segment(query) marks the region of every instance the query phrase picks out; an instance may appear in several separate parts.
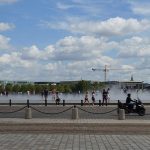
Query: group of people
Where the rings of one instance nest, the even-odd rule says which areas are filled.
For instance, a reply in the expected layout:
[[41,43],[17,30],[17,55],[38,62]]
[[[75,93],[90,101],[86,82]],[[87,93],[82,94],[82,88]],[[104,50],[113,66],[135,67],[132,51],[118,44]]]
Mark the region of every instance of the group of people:
[[[60,101],[59,94],[58,92],[52,91],[52,101],[53,99],[56,103],[56,105],[59,105]],[[42,98],[43,96],[46,104],[47,102],[47,101],[49,93],[48,89],[45,88],[42,92],[41,95],[42,93]]]
[[[109,93],[110,89],[108,88],[107,90],[103,89],[102,94],[102,105],[106,104],[105,105],[107,106],[109,99],[110,101],[110,97]],[[88,91],[87,91],[84,98],[84,105],[86,103],[90,104],[88,95]],[[95,103],[95,93],[93,90],[91,98],[93,106]]]
[[6,91],[2,91],[1,94],[2,95],[8,96],[8,91],[4,90]]
[[[109,90],[110,90],[109,87],[106,91],[106,89],[103,89],[102,94],[102,105],[106,104],[105,105],[107,106],[109,99],[110,101]],[[59,92],[54,90],[51,91],[52,97],[52,101],[55,101],[57,106],[58,104],[59,106],[60,100],[61,100],[59,96]],[[47,103],[49,92],[47,88],[45,88],[41,93],[42,96],[45,101],[45,103]],[[84,100],[84,104],[86,103],[90,104],[89,98],[89,94],[88,90],[85,94]],[[94,105],[96,100],[95,95],[95,91],[92,91],[91,95],[92,105]]]

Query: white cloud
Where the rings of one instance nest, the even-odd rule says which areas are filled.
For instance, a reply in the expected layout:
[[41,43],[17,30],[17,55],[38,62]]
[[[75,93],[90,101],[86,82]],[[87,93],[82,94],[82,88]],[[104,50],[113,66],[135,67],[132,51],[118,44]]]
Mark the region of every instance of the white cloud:
[[58,2],[57,4],[57,8],[59,8],[61,10],[76,9],[78,11],[88,14],[88,18],[90,16],[95,16],[93,17],[98,16],[102,13],[102,8],[99,6],[101,6],[101,2],[96,0],[95,1],[91,1],[85,0],[87,1],[83,1],[79,0],[81,1],[71,1],[67,3],[68,2],[62,3],[64,2]]
[[0,64],[3,65],[9,65],[14,68],[18,67],[22,67],[27,68],[33,65],[32,64],[32,63],[26,60],[22,60],[21,57],[21,53],[17,52],[13,52],[9,54],[4,54],[1,56],[0,57]]
[[73,33],[78,33],[87,35],[91,34],[103,36],[117,36],[129,34],[138,33],[142,31],[148,30],[150,27],[150,21],[148,20],[143,19],[141,20],[133,19],[135,18],[126,19],[119,17],[115,17],[117,18],[111,18],[107,20],[103,21],[86,21],[74,18],[70,18],[65,21],[67,22],[58,22],[54,23],[46,22],[44,23],[47,27],[55,29],[60,29],[67,30]]
[[[90,77],[90,73],[92,73],[91,67],[98,67],[103,66],[106,64],[117,64],[117,61],[107,56],[103,56],[103,52],[107,51],[117,44],[114,42],[109,42],[108,39],[104,38],[97,38],[90,36],[82,36],[79,38],[70,36],[63,39],[62,39],[53,45],[49,45],[41,51],[35,44],[30,47],[23,48],[23,50],[19,52],[15,52],[6,54],[3,54],[0,58],[0,62],[1,66],[7,66],[13,73],[11,77],[28,79],[37,80],[49,79],[49,78],[54,81],[67,80],[77,80],[81,79],[81,76],[86,78],[85,79],[91,78]],[[22,71],[26,73],[26,75],[19,75],[19,74],[15,76],[15,72],[16,70],[16,74]],[[102,75],[102,79],[103,81],[103,77]]]
[[130,5],[131,3],[131,8],[133,12],[133,13],[146,16],[150,16],[150,8],[149,10],[150,6],[150,3],[148,2],[141,1],[143,2],[135,1],[131,1],[133,2],[129,1]]
[[12,68],[16,70],[17,70],[18,67],[23,69],[24,68],[29,68],[33,66],[33,62],[21,59],[21,53],[15,52],[13,52],[9,54],[4,54],[0,56],[0,61],[1,67],[3,66],[7,66],[6,68],[8,67],[9,68],[11,67]]
[[64,10],[70,9],[71,8],[75,6],[67,4],[59,2],[57,4],[57,8]]
[[[145,61],[150,57],[149,50],[150,40],[145,38],[139,37],[133,37],[119,42],[115,42],[103,37],[99,38],[92,36],[84,36],[78,37],[68,36],[56,42],[55,44],[46,46],[45,48],[41,49],[36,45],[33,45],[29,47],[24,48],[19,53],[18,51],[14,52],[9,51],[9,53],[4,53],[0,55],[0,68],[3,70],[5,67],[5,71],[2,72],[3,76],[0,76],[2,79],[6,79],[6,78],[14,80],[19,79],[24,80],[22,79],[41,81],[49,81],[72,80],[78,80],[82,79],[93,80],[104,80],[104,71],[98,72],[92,72],[91,68],[99,68],[104,69],[104,65],[111,65],[110,68],[132,69],[137,67],[148,66],[149,61]],[[115,79],[118,74],[116,71],[110,71],[108,75],[108,79],[111,80]],[[113,49],[117,50],[116,52],[115,50],[116,56],[118,51],[119,58],[114,58],[110,55],[104,54],[109,52],[109,50],[113,52]],[[120,71],[121,78],[124,78],[124,76],[128,77],[132,74],[130,72]],[[140,58],[133,63],[129,62],[129,57]],[[10,76],[9,72],[12,72]]]
[[13,29],[15,26],[12,24],[0,22],[0,32],[3,31],[5,31]]
[[96,38],[92,36],[81,36],[80,38],[69,36],[70,37],[66,37],[63,39],[58,41],[56,44],[55,49],[56,47],[55,54],[56,59],[67,60],[84,60],[88,59],[99,58],[100,55],[104,52],[108,51],[113,48],[115,47],[116,43],[114,42],[110,42],[105,38]]
[[48,58],[52,58],[53,56],[54,47],[51,45],[47,46],[44,50],[40,50],[36,45],[32,45],[32,46],[28,48],[29,47],[23,48],[23,57],[30,59],[38,59],[47,60]]
[[129,39],[126,39],[123,41],[119,43],[119,45],[118,49],[120,50],[119,55],[119,57],[125,57],[123,58],[134,57],[150,57],[150,40],[147,38],[135,37],[133,37]]
[[24,48],[24,50],[23,50],[25,55],[27,55],[29,57],[37,59],[41,57],[41,53],[39,49],[38,49],[36,45],[34,45],[28,48]]
[[9,43],[10,39],[9,37],[6,37],[0,34],[0,51],[7,49],[11,48],[10,47]]
[[146,6],[148,5],[144,6],[138,6],[133,8],[133,12],[136,14],[149,15],[150,15],[150,8],[149,10],[150,6],[150,5]]
[[71,36],[69,36],[60,40],[53,45],[49,45],[45,48],[42,50],[41,50],[35,45],[33,45],[30,47],[23,48],[22,53],[23,51],[23,58],[27,59],[46,60],[50,60],[48,59],[55,60],[67,61],[76,60],[83,60],[97,58],[103,53],[112,49],[115,47],[117,43],[112,41],[110,43],[107,38],[98,38],[91,36],[81,36],[80,38]]
[[0,4],[9,4],[14,3],[20,0],[0,0]]

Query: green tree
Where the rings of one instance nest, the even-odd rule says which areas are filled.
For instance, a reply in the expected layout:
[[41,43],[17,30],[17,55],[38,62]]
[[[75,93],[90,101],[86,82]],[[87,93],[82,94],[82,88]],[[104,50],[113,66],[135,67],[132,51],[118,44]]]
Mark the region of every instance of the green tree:
[[90,89],[91,85],[89,81],[82,80],[81,82],[80,80],[76,86],[76,90],[82,92],[84,92]]
[[0,85],[0,93],[4,92],[2,91],[4,90],[3,85]]
[[12,89],[13,89],[13,92],[18,93],[16,92],[20,92],[20,85],[16,84],[15,84]]
[[6,91],[11,93],[12,91],[13,93],[13,85],[11,83],[7,83],[9,84],[6,84],[5,89]]
[[35,85],[35,92],[36,94],[40,94],[42,92],[43,88],[41,85]]
[[67,93],[71,93],[72,91],[71,86],[69,85],[64,85],[64,92]]

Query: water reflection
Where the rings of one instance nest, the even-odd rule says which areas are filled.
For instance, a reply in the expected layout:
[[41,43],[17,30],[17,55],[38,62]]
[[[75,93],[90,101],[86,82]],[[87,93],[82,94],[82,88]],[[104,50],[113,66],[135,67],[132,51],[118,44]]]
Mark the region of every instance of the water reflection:
[[[0,96],[0,102],[5,102],[9,100],[10,99],[15,102],[22,102],[27,100],[28,99],[33,102],[40,101],[44,101],[44,100],[41,95],[35,95],[23,94],[19,93],[21,94],[10,94],[7,96],[4,95]],[[132,94],[131,95],[132,99],[136,99],[139,98],[144,102],[150,102],[150,91],[144,91],[140,90],[141,91],[129,91],[127,92]],[[114,89],[112,90],[110,90],[110,102],[116,102],[118,100],[125,101],[127,94],[128,93],[124,93],[122,90]],[[60,95],[61,100],[65,100],[69,102],[78,102],[84,99],[84,93],[76,94],[68,94],[60,93],[59,97]],[[96,91],[95,95],[96,101],[101,100],[102,98],[102,96],[101,91]],[[54,102],[52,93],[51,95],[50,93],[48,96],[48,101],[50,102]],[[91,96],[92,98],[92,94],[90,91],[89,94],[89,99],[92,103]]]

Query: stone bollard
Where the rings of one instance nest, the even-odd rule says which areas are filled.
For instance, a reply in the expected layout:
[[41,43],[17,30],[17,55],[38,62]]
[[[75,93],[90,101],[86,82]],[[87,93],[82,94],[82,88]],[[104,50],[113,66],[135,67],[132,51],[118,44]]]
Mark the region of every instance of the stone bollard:
[[72,107],[72,119],[79,119],[78,111],[78,107],[77,109],[75,105],[73,109]]
[[125,120],[125,110],[123,109],[119,109],[118,119],[121,120]]
[[31,108],[28,108],[28,106],[25,110],[25,119],[32,119],[32,113]]

